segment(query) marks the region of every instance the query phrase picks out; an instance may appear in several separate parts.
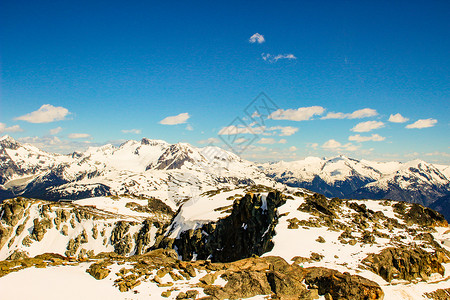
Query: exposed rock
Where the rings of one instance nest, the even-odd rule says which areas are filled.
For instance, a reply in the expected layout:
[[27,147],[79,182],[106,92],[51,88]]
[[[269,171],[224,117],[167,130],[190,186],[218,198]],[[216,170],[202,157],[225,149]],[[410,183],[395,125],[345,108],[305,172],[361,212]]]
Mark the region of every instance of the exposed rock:
[[311,213],[316,212],[320,214],[335,217],[337,212],[338,212],[343,201],[337,198],[332,198],[334,199],[329,200],[324,196],[316,193],[312,195],[304,195],[306,201],[298,208],[298,210]]
[[[431,209],[415,203],[413,204],[409,204],[410,208],[404,213],[400,216],[409,224],[416,224],[424,226],[440,226],[444,227],[449,226],[443,215]],[[399,205],[402,202],[398,202],[394,207]]]
[[445,270],[441,263],[449,261],[446,254],[438,249],[434,252],[430,253],[416,246],[400,246],[396,248],[387,248],[383,250],[378,254],[371,254],[362,261],[370,270],[379,275],[384,279],[389,282],[393,279],[402,279],[410,281],[419,278],[427,280],[432,273],[437,273],[444,275]]
[[99,280],[101,280],[105,278],[109,275],[111,271],[110,270],[106,268],[106,264],[102,263],[94,263],[96,264],[92,264],[86,271],[88,273],[96,279]]
[[28,202],[25,198],[17,197],[18,198],[10,199],[3,201],[0,212],[1,219],[4,220],[7,225],[11,226],[15,226],[18,222],[23,216],[24,211],[28,204],[26,203]]
[[341,273],[335,270],[317,267],[305,269],[307,273],[305,277],[305,283],[311,287],[313,286],[318,288],[319,295],[324,295],[329,294],[334,299],[362,300],[383,299],[384,294],[379,285],[372,281],[357,275],[351,275],[348,273]]
[[259,195],[248,194],[239,200],[236,200],[233,205],[233,209],[230,215],[213,223],[206,224],[195,230],[186,231],[181,233],[179,238],[174,241],[171,246],[171,241],[165,239],[160,246],[172,247],[176,247],[179,255],[185,260],[192,260],[194,253],[197,254],[197,259],[211,259],[211,261],[229,262],[248,257],[255,254],[260,255],[272,249],[274,244],[271,239],[275,233],[275,227],[278,221],[278,215],[277,208],[286,201],[280,192],[276,191],[268,194],[265,207],[263,205],[263,201]]
[[48,219],[45,218],[39,221],[38,219],[34,219],[33,224],[34,222],[34,226],[31,234],[31,238],[37,241],[41,241],[43,238],[48,228],[49,229],[50,229],[52,225],[51,221]]
[[425,293],[425,296],[428,298],[436,300],[446,300],[450,299],[450,288],[446,289],[439,289],[433,292],[427,293]]
[[67,236],[68,234],[68,226],[67,225],[63,225],[61,232],[64,236]]
[[205,287],[204,292],[218,299],[230,299],[247,298],[259,295],[264,295],[271,294],[271,288],[265,273],[252,271],[242,271],[238,272],[234,272],[222,275],[225,280],[227,280],[227,284],[223,287],[210,285],[210,286]]
[[127,254],[131,251],[132,247],[132,240],[131,236],[127,233],[130,227],[130,226],[129,222],[121,221],[117,221],[115,227],[112,231],[110,240],[111,240],[112,245],[114,246],[115,252],[121,255],[123,255]]

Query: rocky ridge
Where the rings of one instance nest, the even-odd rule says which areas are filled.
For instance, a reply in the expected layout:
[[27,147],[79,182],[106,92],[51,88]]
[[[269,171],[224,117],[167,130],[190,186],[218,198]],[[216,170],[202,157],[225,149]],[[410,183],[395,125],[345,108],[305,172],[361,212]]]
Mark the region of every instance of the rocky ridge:
[[426,286],[433,282],[437,290],[446,288],[450,263],[447,243],[450,239],[447,223],[442,215],[420,205],[391,201],[331,199],[303,189],[286,189],[281,192],[262,185],[236,189],[221,189],[211,190],[183,203],[176,213],[159,199],[124,195],[87,199],[70,202],[54,202],[22,198],[7,199],[0,207],[0,256],[5,261],[0,262],[0,283],[12,273],[20,274],[31,266],[53,270],[58,266],[83,268],[94,280],[111,281],[112,288],[128,296],[179,299],[234,299],[260,296],[275,299],[315,299],[320,296],[329,299],[389,299],[397,288],[408,294],[408,286]]

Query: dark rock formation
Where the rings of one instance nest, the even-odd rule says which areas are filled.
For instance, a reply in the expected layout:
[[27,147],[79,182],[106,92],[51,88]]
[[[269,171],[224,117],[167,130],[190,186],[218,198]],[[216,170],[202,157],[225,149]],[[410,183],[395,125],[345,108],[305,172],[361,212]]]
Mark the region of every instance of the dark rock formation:
[[314,212],[333,217],[335,217],[337,212],[340,210],[340,206],[342,205],[343,201],[337,198],[332,198],[334,199],[329,200],[323,195],[316,193],[312,195],[304,195],[306,201],[298,208],[298,210],[312,213]]
[[120,255],[124,255],[128,254],[131,250],[132,246],[132,239],[128,231],[130,227],[130,226],[129,222],[121,221],[117,221],[116,225],[111,234],[111,243],[114,247],[114,251]]
[[179,238],[171,242],[166,239],[158,246],[171,246],[177,249],[178,254],[185,260],[191,260],[196,253],[196,259],[210,259],[216,262],[228,262],[256,255],[260,255],[271,250],[273,246],[271,239],[275,233],[275,227],[278,221],[278,216],[277,207],[281,206],[286,201],[279,191],[269,193],[263,205],[263,200],[260,195],[248,194],[241,199],[234,202],[231,214],[225,218],[221,219],[214,223],[209,223],[204,225],[200,228],[183,232],[180,234]]

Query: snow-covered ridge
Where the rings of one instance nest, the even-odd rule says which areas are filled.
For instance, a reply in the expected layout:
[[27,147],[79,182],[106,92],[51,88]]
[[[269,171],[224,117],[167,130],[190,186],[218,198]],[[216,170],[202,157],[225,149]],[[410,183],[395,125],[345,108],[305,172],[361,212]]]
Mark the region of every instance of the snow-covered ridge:
[[351,198],[364,199],[380,199],[384,198],[424,204],[429,205],[443,197],[450,194],[450,187],[449,166],[441,165],[435,165],[419,160],[415,160],[404,163],[396,162],[376,162],[365,160],[358,160],[342,156],[331,158],[325,158],[309,157],[303,160],[291,162],[279,162],[260,165],[266,174],[280,182],[293,186],[307,188],[331,197]]
[[77,199],[112,194],[129,194],[153,196],[166,201],[173,207],[190,197],[218,187],[235,187],[241,184],[260,184],[277,185],[274,181],[266,176],[256,165],[218,147],[210,147],[198,148],[185,143],[170,144],[164,141],[145,138],[139,141],[130,140],[117,147],[109,144],[99,147],[91,147],[87,151],[64,155],[48,153],[28,144],[23,145],[8,137],[4,137],[0,143],[0,200],[20,195],[52,200],[63,198]]

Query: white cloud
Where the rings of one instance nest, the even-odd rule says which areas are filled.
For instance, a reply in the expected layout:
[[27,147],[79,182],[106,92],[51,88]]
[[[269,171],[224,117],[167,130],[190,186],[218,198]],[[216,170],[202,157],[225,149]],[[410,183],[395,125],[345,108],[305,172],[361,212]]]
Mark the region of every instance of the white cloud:
[[238,126],[232,125],[224,127],[217,133],[220,135],[227,135],[250,134],[255,134],[255,135],[259,134],[267,136],[275,135],[282,136],[290,136],[294,134],[298,131],[298,128],[290,126],[275,126],[266,128],[265,126],[261,126],[251,127],[256,124],[254,123],[247,126],[239,125]]
[[330,112],[325,116],[320,119],[357,119],[375,116],[378,115],[377,111],[373,109],[369,108],[365,108],[363,109],[357,110],[352,113],[332,112]]
[[340,142],[339,142],[333,139],[331,139],[329,140],[322,145],[322,148],[327,149],[337,149],[343,146],[342,145]]
[[268,131],[275,131],[280,130],[279,136],[290,136],[296,133],[299,129],[295,127],[289,126],[276,126],[268,128]]
[[358,132],[368,132],[372,130],[384,127],[384,123],[379,121],[366,121],[368,122],[363,122],[359,123],[351,129],[351,131]]
[[373,109],[368,108],[364,108],[364,109],[354,111],[354,112],[350,114],[349,119],[356,119],[370,117],[378,115],[377,111]]
[[421,119],[413,123],[406,126],[407,129],[419,129],[433,127],[438,121],[435,119],[430,118],[428,119]]
[[6,124],[2,123],[0,123],[0,133],[7,132],[12,132],[10,133],[17,132],[22,132],[23,130],[19,125],[15,125],[8,127],[6,127]]
[[19,117],[16,117],[15,120],[19,120],[26,121],[32,123],[47,123],[57,121],[64,120],[66,116],[70,114],[67,108],[61,107],[56,107],[49,104],[43,104],[38,110]]
[[317,149],[319,145],[318,143],[309,143],[306,145],[314,149]]
[[298,58],[294,56],[296,55],[290,54],[282,54],[274,55],[267,53],[262,53],[261,56],[263,60],[272,63],[276,63],[278,60],[283,59],[291,60],[295,60]]
[[293,146],[291,146],[290,148],[289,146],[289,151],[291,151],[292,152],[297,150],[297,147]]
[[175,125],[185,123],[190,117],[191,116],[187,113],[181,113],[175,116],[170,116],[165,118],[159,122],[160,124],[167,125]]
[[265,42],[265,40],[264,36],[258,33],[253,34],[249,39],[249,42],[252,43],[256,43],[256,42],[260,44],[264,42]]
[[361,147],[351,144],[352,143],[342,144],[334,139],[330,139],[322,145],[322,148],[326,150],[333,151],[342,151],[342,150],[347,151],[354,152],[352,151],[356,151]]
[[377,134],[373,134],[370,136],[362,136],[358,134],[351,136],[348,137],[349,141],[363,142],[370,141],[382,141],[386,138]]
[[68,138],[73,139],[89,138],[90,136],[90,134],[84,133],[73,133],[68,135]]
[[395,114],[396,115],[391,114],[388,120],[389,122],[398,123],[403,123],[408,121],[409,119],[405,117],[404,117],[399,113]]
[[265,128],[264,126],[255,127],[245,126],[239,126],[231,125],[229,126],[224,127],[217,133],[220,135],[227,135],[246,134],[259,134],[264,132]]
[[259,146],[249,145],[247,149],[248,150],[258,152],[263,152],[267,151],[267,147],[261,146]]
[[220,140],[216,138],[212,138],[213,137],[203,140],[198,141],[199,144],[216,144],[220,143]]
[[277,144],[277,143],[281,144],[285,144],[287,141],[284,139],[282,139],[278,141],[272,138],[262,138],[256,143],[261,144]]
[[297,109],[290,109],[282,110],[284,109],[279,109],[271,114],[270,114],[269,118],[277,120],[303,121],[311,119],[314,115],[322,115],[325,110],[323,107],[319,106],[313,106],[309,107],[301,107]]
[[192,125],[191,124],[187,124],[185,129],[189,131],[193,131],[194,129]]
[[51,134],[49,135],[55,135],[61,132],[63,129],[62,127],[55,127],[57,128],[50,129],[49,133]]
[[450,158],[450,153],[435,151],[436,152],[426,153],[425,152],[425,156],[440,156],[448,158]]
[[28,143],[33,145],[45,151],[51,152],[64,153],[69,153],[75,151],[82,151],[86,150],[88,146],[100,146],[97,144],[93,144],[89,141],[72,141],[61,139],[55,136],[47,136],[39,137],[36,136],[32,137],[26,137],[18,138],[18,141],[24,143]]
[[139,129],[131,129],[127,130],[125,129],[120,131],[123,133],[128,134],[128,133],[135,134],[141,134],[141,130]]
[[249,141],[247,140],[249,139],[243,138],[237,138],[234,142],[234,144],[243,144]]

